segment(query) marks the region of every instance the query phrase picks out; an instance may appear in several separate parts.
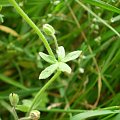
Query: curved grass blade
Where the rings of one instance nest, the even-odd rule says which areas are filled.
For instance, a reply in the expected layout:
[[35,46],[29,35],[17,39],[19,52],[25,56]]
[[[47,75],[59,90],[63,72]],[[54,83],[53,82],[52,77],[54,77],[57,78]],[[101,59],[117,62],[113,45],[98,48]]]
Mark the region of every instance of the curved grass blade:
[[81,2],[78,0],[74,0],[87,11],[96,18],[102,23],[110,29],[120,38],[120,34],[111,26],[105,21],[98,16],[90,9]]
[[0,75],[0,80],[4,82],[19,88],[26,90],[28,90],[28,88],[27,88],[18,82],[15,81],[10,78],[5,76],[1,74]]
[[118,13],[120,14],[120,9],[116,7],[104,2],[100,0],[84,0],[84,2],[89,3],[89,4],[97,6],[105,9],[113,12]]
[[83,120],[87,118],[97,116],[110,114],[115,113],[119,113],[120,111],[120,110],[92,110],[82,113],[76,115],[71,118],[71,120]]

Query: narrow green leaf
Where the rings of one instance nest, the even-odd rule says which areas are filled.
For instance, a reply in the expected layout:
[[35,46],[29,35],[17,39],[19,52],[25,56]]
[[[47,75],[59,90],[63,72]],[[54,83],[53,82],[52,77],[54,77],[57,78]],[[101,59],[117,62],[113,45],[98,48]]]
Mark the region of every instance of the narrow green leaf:
[[61,70],[63,72],[71,73],[71,69],[66,63],[60,62],[58,67],[60,71]]
[[89,111],[82,113],[76,115],[71,118],[71,120],[83,120],[90,117],[97,116],[110,114],[115,113],[119,113],[120,111],[120,110],[113,110],[115,111],[111,110],[92,110],[90,111]]
[[6,83],[14,86],[25,90],[27,90],[29,89],[23,86],[23,85],[18,82],[13,80],[8,77],[4,76],[5,75],[0,74],[0,81],[2,81]]
[[58,50],[56,51],[58,56],[58,60],[59,58],[60,60],[64,58],[65,56],[65,51],[63,46],[58,47]]
[[52,65],[51,65],[44,70],[43,70],[39,76],[39,79],[46,79],[47,78],[57,69],[58,65],[59,64],[54,64]]
[[52,56],[46,54],[42,52],[39,52],[39,55],[42,56],[40,57],[46,61],[46,62],[54,64],[53,63],[57,62],[57,60]]
[[64,57],[66,58],[62,59],[62,62],[67,62],[75,59],[79,57],[82,52],[83,51],[75,51],[70,53],[69,53]]
[[116,7],[104,2],[105,1],[97,0],[84,0],[84,2],[89,3],[89,4],[97,6],[108,10],[111,11],[115,12],[120,14],[120,9]]

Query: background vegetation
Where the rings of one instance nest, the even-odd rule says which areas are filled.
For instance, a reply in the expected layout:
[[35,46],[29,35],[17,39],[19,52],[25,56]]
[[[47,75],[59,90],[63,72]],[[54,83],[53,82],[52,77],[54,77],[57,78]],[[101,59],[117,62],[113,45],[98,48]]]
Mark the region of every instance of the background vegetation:
[[[118,110],[117,113],[119,112],[120,100],[120,36],[119,31],[120,33],[120,1],[118,0],[18,0],[18,2],[21,7],[42,31],[42,25],[46,23],[50,24],[55,28],[58,41],[59,45],[65,46],[66,52],[77,50],[82,50],[84,57],[80,62],[78,59],[73,62],[68,62],[72,69],[72,74],[68,74],[62,73],[57,79],[49,88],[42,97],[42,101],[38,102],[39,106],[38,108],[41,112],[41,120],[66,120],[79,113],[84,111],[84,116],[89,115],[86,111],[81,110],[87,110],[104,108],[101,114],[98,110],[96,114],[90,113],[95,117],[89,118],[92,120],[120,120],[120,114],[113,113],[105,115],[105,109],[110,110]],[[3,5],[0,15],[0,76],[0,116],[2,120],[13,120],[12,116],[10,113],[11,109],[8,97],[11,92],[15,92],[20,96],[20,100],[19,104],[30,104],[32,100],[37,92],[49,79],[43,80],[38,79],[40,72],[49,65],[41,59],[38,54],[41,50],[42,51],[47,53],[45,47],[41,41],[31,28],[15,10],[7,0],[0,0],[0,5]],[[47,40],[55,53],[55,46],[51,37],[46,36]],[[18,115],[22,117],[25,113],[18,110]],[[102,116],[96,116],[100,114]]]

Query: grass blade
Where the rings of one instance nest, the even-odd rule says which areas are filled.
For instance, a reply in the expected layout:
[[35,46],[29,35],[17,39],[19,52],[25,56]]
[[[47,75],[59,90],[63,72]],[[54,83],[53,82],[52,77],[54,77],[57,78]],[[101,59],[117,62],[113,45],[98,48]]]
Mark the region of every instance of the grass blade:
[[90,111],[89,111],[75,115],[76,116],[73,116],[71,120],[82,120],[90,117],[97,116],[110,114],[115,113],[119,113],[120,111],[120,110],[113,110],[115,111],[109,110],[92,110]]
[[14,81],[11,79],[1,74],[0,75],[0,80],[4,82],[14,86],[18,88],[25,89],[23,90],[28,90],[28,89],[18,82]]
[[108,10],[113,12],[118,13],[120,14],[120,9],[116,7],[104,2],[100,0],[84,0],[84,2],[89,3],[89,4],[97,6]]
[[120,37],[120,34],[112,27],[105,21],[98,16],[86,6],[84,4],[78,0],[75,1],[86,10],[96,18],[102,23],[109,28],[115,33],[116,33],[116,35]]

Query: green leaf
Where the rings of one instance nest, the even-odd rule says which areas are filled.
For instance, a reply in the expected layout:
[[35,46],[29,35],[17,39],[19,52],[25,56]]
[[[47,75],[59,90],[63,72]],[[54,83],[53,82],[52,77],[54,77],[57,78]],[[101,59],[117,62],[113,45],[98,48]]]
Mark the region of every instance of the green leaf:
[[32,101],[27,99],[26,99],[22,100],[23,105],[22,103],[22,105],[18,105],[17,104],[16,109],[23,112],[28,112],[29,109],[32,104]]
[[59,63],[59,67],[58,65],[59,70],[63,71],[64,72],[71,73],[71,69],[66,63],[60,62]]
[[46,54],[42,52],[39,52],[39,54],[43,60],[44,59],[46,62],[51,63],[52,63],[52,64],[57,62],[57,60],[52,56]]
[[90,117],[97,116],[110,114],[115,113],[119,113],[120,111],[120,110],[113,110],[115,111],[111,110],[92,110],[90,111],[89,111],[82,113],[76,115],[71,118],[71,120],[83,120]]
[[[36,103],[34,105],[34,109],[39,108],[37,109],[42,108],[46,108],[46,106],[49,101],[48,97],[48,93],[46,92],[45,92],[41,95],[40,95],[36,101]],[[36,96],[36,93],[35,94]]]
[[58,50],[56,51],[58,56],[59,61],[60,60],[64,58],[65,56],[65,51],[63,46],[58,47]]
[[18,110],[22,112],[28,112],[29,108],[28,106],[24,105],[17,105],[16,108],[16,110]]
[[58,67],[58,64],[55,64],[51,65],[42,71],[40,75],[39,74],[39,79],[45,79],[49,77]]
[[32,104],[32,100],[31,100],[26,99],[22,100],[23,105],[30,107]]
[[104,2],[100,0],[85,0],[83,1],[93,5],[106,9],[110,11],[117,12],[115,13],[120,13],[120,9],[116,7]]
[[62,62],[67,62],[75,59],[79,57],[82,52],[83,51],[75,51],[70,53],[69,53],[64,57],[66,58],[62,59]]

